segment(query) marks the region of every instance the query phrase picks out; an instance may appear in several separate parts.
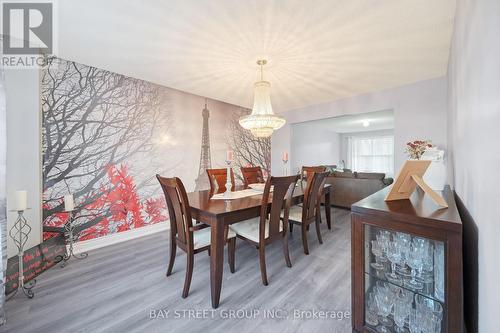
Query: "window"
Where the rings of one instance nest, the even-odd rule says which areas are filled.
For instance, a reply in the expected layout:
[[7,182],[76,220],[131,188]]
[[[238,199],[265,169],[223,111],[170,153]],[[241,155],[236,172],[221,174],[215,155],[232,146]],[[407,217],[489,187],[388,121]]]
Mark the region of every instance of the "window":
[[357,137],[353,136],[348,138],[348,151],[350,152],[348,162],[353,171],[364,172],[382,172],[392,176],[394,173],[394,136]]

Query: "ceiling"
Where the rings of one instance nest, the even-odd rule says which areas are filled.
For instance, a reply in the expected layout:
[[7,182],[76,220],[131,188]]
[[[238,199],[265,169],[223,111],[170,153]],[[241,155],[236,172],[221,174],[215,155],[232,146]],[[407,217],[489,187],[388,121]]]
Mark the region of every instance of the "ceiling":
[[[304,126],[320,130],[326,130],[338,133],[349,133],[364,132],[394,129],[394,114],[393,110],[382,110],[384,111],[379,111],[353,115],[340,116],[293,124],[293,126]],[[368,126],[363,126],[366,121]]]
[[268,58],[269,64],[265,70],[265,77],[272,83],[272,100],[275,111],[279,112],[405,84],[444,75],[446,71],[453,23],[455,0],[299,0],[276,1],[264,0],[243,1],[225,0],[199,0],[195,1],[175,0],[105,0],[58,0],[58,56],[188,92],[251,108],[253,97],[253,82],[259,78],[255,59]]

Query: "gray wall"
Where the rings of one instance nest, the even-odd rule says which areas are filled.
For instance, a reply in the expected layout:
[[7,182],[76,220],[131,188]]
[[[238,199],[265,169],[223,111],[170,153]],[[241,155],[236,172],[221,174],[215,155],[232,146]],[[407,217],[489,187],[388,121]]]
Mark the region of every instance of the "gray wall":
[[479,278],[478,282],[479,302],[479,332],[497,332],[500,301],[498,278],[500,271],[499,257],[500,253],[500,204],[500,182],[496,171],[500,166],[500,150],[498,146],[500,139],[500,0],[458,0],[457,11],[448,72],[449,78],[449,132],[454,170],[451,177],[457,194],[461,199],[477,225],[478,235],[478,250]]
[[337,164],[339,160],[340,146],[340,134],[320,127],[313,122],[292,125],[292,131],[290,161],[291,172],[295,173],[304,165],[326,165]]
[[[28,205],[31,209],[25,212],[25,216],[32,229],[28,240],[25,246],[26,250],[40,243],[42,230],[41,225],[41,160],[40,145],[41,147],[39,100],[39,71],[28,69],[5,69],[5,80],[7,115],[7,203],[8,209],[13,209],[15,204],[14,199],[15,190],[28,190]],[[7,248],[8,258],[14,255],[18,252],[12,240],[8,236]],[[8,229],[14,224],[17,217],[16,213],[8,212]]]
[[349,98],[289,111],[281,113],[287,120],[287,124],[272,136],[272,173],[277,175],[282,173],[281,154],[285,151],[290,152],[290,160],[294,159],[291,150],[291,124],[312,120],[321,119],[343,115],[363,113],[390,109],[394,110],[395,124],[395,170],[399,169],[402,164],[407,158],[404,152],[406,142],[416,139],[430,139],[440,148],[446,150],[447,146],[447,80],[445,76],[434,79],[423,81],[378,92],[370,93]]

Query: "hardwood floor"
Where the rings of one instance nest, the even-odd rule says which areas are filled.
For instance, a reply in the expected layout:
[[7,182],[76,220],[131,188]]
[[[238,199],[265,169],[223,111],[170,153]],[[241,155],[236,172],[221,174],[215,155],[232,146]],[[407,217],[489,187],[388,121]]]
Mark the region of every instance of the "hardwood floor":
[[[230,273],[225,249],[225,263],[220,307],[214,311],[210,306],[209,258],[203,254],[196,255],[190,294],[185,300],[181,298],[187,256],[182,251],[178,251],[172,276],[165,277],[168,260],[168,233],[160,233],[89,252],[89,258],[82,261],[71,260],[65,268],[55,267],[38,277],[35,298],[30,300],[20,295],[6,303],[7,323],[0,327],[0,332],[124,332],[275,332],[351,332],[350,211],[334,208],[332,232],[328,230],[324,221],[321,226],[324,244],[319,246],[313,227],[309,232],[310,256],[304,256],[299,229],[295,228],[293,236],[290,240],[290,252],[293,268],[287,268],[284,260],[280,241],[266,248],[269,284],[266,288],[261,282],[259,267],[258,250],[239,239],[236,251],[236,273]],[[308,318],[299,319],[293,315],[296,310],[303,311],[302,316],[313,315],[313,311],[333,311],[349,314],[345,319]],[[163,318],[161,310],[169,311],[167,318]],[[244,314],[248,318],[233,318]],[[273,310],[276,318],[269,318]]]

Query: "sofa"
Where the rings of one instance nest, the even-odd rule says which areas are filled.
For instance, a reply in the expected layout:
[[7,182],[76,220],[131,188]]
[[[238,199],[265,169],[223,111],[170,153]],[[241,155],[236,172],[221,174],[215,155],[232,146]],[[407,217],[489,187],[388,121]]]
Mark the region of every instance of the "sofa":
[[384,173],[353,172],[349,170],[345,169],[344,172],[336,171],[331,171],[327,179],[326,183],[331,184],[333,188],[331,200],[331,205],[350,209],[351,205],[356,202],[376,192],[393,183],[393,178],[386,178]]

